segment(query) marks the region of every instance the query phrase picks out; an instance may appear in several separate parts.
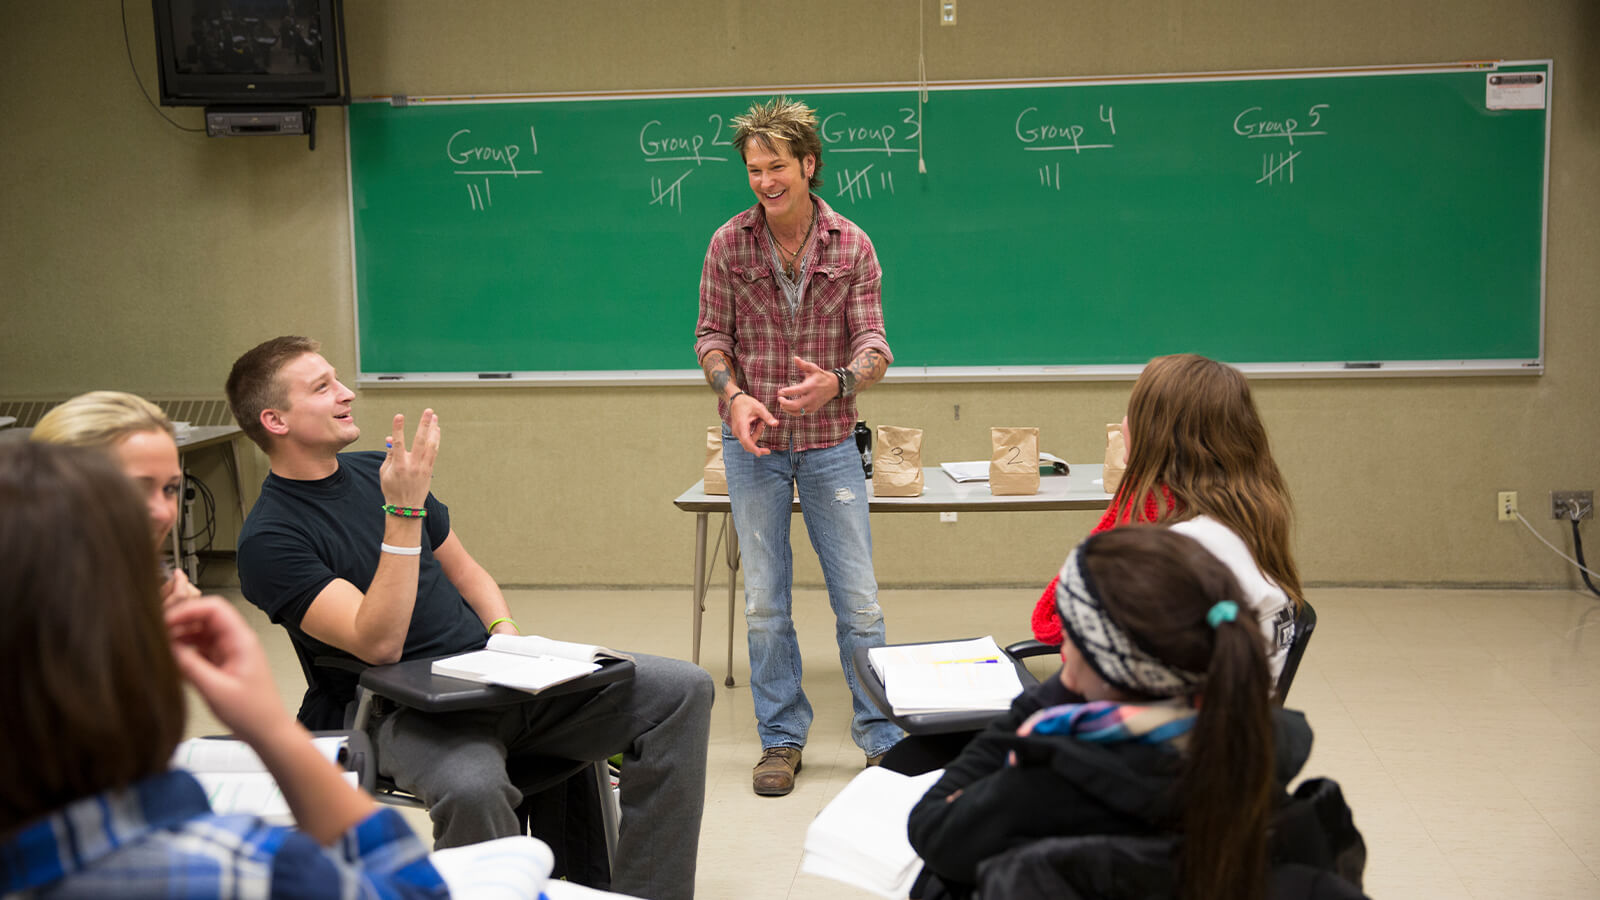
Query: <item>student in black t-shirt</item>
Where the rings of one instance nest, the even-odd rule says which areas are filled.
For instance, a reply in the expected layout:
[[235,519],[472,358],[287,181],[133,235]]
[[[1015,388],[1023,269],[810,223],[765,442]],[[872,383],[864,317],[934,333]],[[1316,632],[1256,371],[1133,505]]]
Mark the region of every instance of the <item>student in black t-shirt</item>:
[[[257,346],[236,361],[227,383],[228,400],[241,429],[268,454],[271,471],[239,537],[238,565],[243,594],[289,632],[309,684],[299,716],[312,727],[338,725],[356,684],[353,676],[311,662],[319,655],[348,656],[373,665],[481,649],[488,633],[518,633],[498,584],[466,551],[429,487],[440,442],[440,423],[431,409],[424,411],[409,449],[405,443],[403,415],[395,415],[384,453],[340,453],[361,436],[351,411],[354,396],[308,338],[280,337]],[[593,760],[624,753],[623,818],[613,885],[617,891],[655,898],[692,897],[713,686],[707,672],[683,660],[637,655],[635,679],[592,693],[552,698],[541,703],[436,716],[403,709],[381,720],[374,735],[384,773],[428,804],[438,848],[518,833],[514,808],[521,798],[504,771],[506,756],[533,753]]]

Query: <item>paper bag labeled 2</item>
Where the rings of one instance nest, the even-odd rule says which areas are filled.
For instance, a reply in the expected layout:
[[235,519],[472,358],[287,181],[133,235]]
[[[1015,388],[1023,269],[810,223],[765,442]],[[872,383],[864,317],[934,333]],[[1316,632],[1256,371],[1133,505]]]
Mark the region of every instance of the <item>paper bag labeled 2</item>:
[[1120,423],[1108,423],[1106,427],[1107,431],[1107,446],[1104,459],[1102,484],[1104,493],[1116,495],[1126,469],[1127,452],[1124,433]]
[[1039,483],[1038,427],[995,427],[991,429],[993,450],[989,470],[989,480],[992,496],[1036,495]]
[[706,461],[704,467],[704,492],[708,495],[727,495],[728,491],[723,454],[723,446],[721,436],[721,426],[711,426],[707,428],[706,451]]
[[923,430],[915,428],[879,425],[873,464],[873,494],[878,497],[921,497],[924,487],[921,457]]

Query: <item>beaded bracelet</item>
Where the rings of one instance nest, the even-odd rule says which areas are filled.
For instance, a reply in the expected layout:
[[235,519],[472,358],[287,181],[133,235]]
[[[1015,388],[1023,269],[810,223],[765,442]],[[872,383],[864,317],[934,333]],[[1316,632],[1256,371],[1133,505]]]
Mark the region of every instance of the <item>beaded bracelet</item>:
[[405,518],[425,518],[427,514],[426,508],[416,507],[408,507],[398,506],[391,504],[387,504],[382,506],[383,511],[389,515]]

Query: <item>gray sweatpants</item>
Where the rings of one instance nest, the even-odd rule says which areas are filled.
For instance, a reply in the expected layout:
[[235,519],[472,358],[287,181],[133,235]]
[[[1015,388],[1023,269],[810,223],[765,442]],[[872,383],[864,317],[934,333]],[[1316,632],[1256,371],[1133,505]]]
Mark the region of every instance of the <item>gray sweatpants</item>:
[[709,722],[714,690],[710,674],[684,660],[637,655],[635,677],[597,692],[550,698],[518,706],[434,715],[402,709],[380,721],[375,737],[381,772],[426,803],[434,825],[435,846],[442,849],[518,833],[514,811],[522,797],[506,775],[506,755],[539,754],[594,762],[623,752],[620,838],[613,866],[613,890],[653,900],[693,897],[698,841],[703,808]]

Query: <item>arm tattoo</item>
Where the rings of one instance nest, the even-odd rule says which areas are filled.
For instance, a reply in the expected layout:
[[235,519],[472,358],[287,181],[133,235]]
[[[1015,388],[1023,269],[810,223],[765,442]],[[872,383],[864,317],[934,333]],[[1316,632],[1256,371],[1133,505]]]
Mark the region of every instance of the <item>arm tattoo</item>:
[[702,365],[712,389],[719,397],[723,395],[727,386],[733,377],[730,364],[725,354],[718,350],[714,350],[707,353],[702,361]]
[[880,380],[886,371],[887,365],[881,352],[874,348],[865,349],[852,362],[849,367],[856,378],[856,391],[858,392]]

